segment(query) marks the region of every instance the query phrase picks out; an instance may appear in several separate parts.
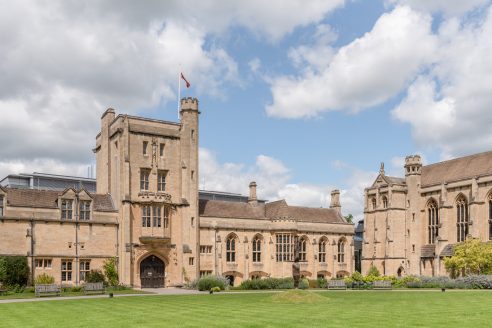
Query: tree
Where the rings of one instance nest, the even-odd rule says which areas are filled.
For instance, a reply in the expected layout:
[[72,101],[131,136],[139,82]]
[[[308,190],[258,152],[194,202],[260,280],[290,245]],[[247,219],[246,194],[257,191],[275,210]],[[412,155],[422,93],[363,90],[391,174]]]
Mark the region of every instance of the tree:
[[7,286],[24,286],[27,284],[30,272],[26,256],[8,256],[0,258],[0,282]]
[[455,246],[454,249],[454,255],[444,259],[444,263],[447,270],[453,278],[459,276],[460,274],[464,276],[472,274],[492,274],[492,243],[484,243],[477,239],[469,239],[462,243]]
[[105,275],[110,286],[117,286],[119,283],[119,278],[116,266],[116,258],[114,257],[110,259],[109,259],[104,262],[104,267],[103,265]]
[[353,223],[353,216],[352,214],[348,214],[348,215],[344,217],[347,222],[349,223]]
[[378,277],[380,276],[380,273],[376,266],[372,265],[371,265],[367,273],[367,276]]

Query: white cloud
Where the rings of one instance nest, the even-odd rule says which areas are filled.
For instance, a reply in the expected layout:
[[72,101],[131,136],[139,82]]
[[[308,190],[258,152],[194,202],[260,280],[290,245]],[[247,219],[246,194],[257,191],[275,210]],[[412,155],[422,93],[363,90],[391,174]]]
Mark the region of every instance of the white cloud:
[[434,12],[442,12],[448,15],[460,15],[465,13],[476,8],[487,4],[491,0],[387,0],[388,5],[389,4],[408,5],[415,9],[423,11]]
[[271,88],[274,102],[266,108],[267,114],[271,116],[290,118],[312,117],[326,111],[346,109],[357,110],[370,107],[382,103],[401,91],[414,76],[427,64],[432,62],[436,46],[436,40],[431,31],[431,16],[414,11],[407,7],[397,7],[392,12],[383,14],[378,20],[371,31],[338,50],[333,59],[323,70],[318,68],[307,71],[300,76],[282,76],[272,79]]
[[490,55],[492,51],[492,7],[488,8],[487,15],[481,20],[464,22],[455,18],[444,21],[439,30],[439,49],[437,53],[438,60],[428,74],[419,76],[408,90],[405,99],[394,109],[393,114],[396,119],[410,124],[412,128],[412,134],[418,146],[428,150],[437,149],[441,151],[441,157],[446,158],[486,150],[492,149],[492,115],[490,110],[492,102],[492,59]]
[[200,189],[240,193],[247,196],[249,192],[248,186],[251,181],[256,181],[258,186],[258,198],[271,201],[285,199],[291,205],[318,207],[328,207],[330,203],[330,194],[332,189],[341,189],[341,199],[342,211],[344,215],[351,213],[358,220],[363,217],[363,206],[364,188],[371,185],[377,174],[373,172],[366,172],[353,168],[348,168],[351,172],[349,179],[341,186],[321,185],[305,183],[295,183],[291,182],[290,170],[280,160],[264,155],[258,156],[254,164],[249,166],[241,163],[220,163],[213,152],[207,149],[200,148]]
[[80,164],[93,162],[94,137],[99,128],[99,117],[106,107],[113,107],[128,114],[150,110],[165,102],[175,100],[177,76],[180,70],[184,70],[198,96],[205,94],[221,98],[225,97],[224,84],[241,85],[237,62],[215,40],[226,34],[230,26],[243,27],[272,42],[278,41],[297,27],[318,22],[334,9],[343,5],[344,0],[315,0],[308,6],[301,0],[260,2],[260,0],[235,2],[213,1],[146,1],[145,5],[129,0],[87,2],[61,1],[36,2],[19,0],[3,3],[0,16],[0,140],[6,141],[0,149],[0,162],[8,167],[13,162],[24,164],[25,171],[33,171],[36,166],[29,164],[34,160],[50,160],[73,164],[73,175]]

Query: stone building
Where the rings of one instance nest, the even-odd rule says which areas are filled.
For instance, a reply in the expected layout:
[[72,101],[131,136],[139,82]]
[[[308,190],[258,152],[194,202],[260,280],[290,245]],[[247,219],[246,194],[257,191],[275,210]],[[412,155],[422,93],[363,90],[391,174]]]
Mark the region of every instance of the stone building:
[[92,269],[101,269],[104,261],[116,256],[121,283],[138,287],[157,287],[181,285],[204,274],[226,275],[235,285],[248,278],[291,276],[294,243],[300,243],[302,275],[308,278],[342,276],[352,273],[353,267],[353,225],[346,222],[341,214],[338,190],[332,193],[331,209],[289,206],[285,201],[267,203],[256,198],[256,183],[251,183],[249,198],[225,193],[198,192],[198,178],[199,113],[197,99],[188,98],[181,101],[180,122],[176,123],[126,115],[116,115],[113,109],[106,110],[101,119],[101,131],[96,137],[97,192],[68,188],[63,191],[23,189],[0,187],[0,255],[27,255],[32,269],[33,277],[45,271],[54,276],[57,283],[70,284],[82,284],[86,272]]
[[492,151],[477,154],[423,166],[419,155],[406,157],[404,166],[405,178],[386,176],[382,165],[378,176],[371,187],[365,189],[365,197],[362,272],[366,273],[372,263],[384,274],[398,276],[408,274],[434,276],[447,274],[442,259],[453,254],[453,245],[469,238],[477,238],[483,241],[492,240]]

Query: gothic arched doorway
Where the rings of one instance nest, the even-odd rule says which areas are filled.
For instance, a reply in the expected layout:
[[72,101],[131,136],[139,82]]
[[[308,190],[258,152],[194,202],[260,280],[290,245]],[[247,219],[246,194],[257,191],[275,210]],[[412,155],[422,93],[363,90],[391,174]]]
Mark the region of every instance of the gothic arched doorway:
[[163,261],[156,256],[152,255],[144,259],[140,264],[140,270],[141,288],[160,288],[164,287],[165,269],[165,265]]

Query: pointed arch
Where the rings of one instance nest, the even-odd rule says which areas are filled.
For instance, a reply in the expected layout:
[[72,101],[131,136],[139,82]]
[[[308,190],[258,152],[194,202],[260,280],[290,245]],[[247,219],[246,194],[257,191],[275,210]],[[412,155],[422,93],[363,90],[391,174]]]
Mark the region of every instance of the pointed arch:
[[469,221],[468,204],[467,199],[461,192],[456,198],[455,202],[457,217],[457,242],[461,242],[465,241],[467,236],[469,232]]
[[239,240],[237,235],[235,233],[231,233],[227,236],[226,241],[226,262],[232,262],[232,263],[236,262],[236,247]]
[[326,263],[326,249],[328,242],[328,240],[326,236],[322,236],[319,241],[318,248],[318,259],[320,263]]
[[382,196],[382,200],[383,208],[385,208],[385,210],[388,206],[388,200],[387,196],[383,195],[385,196]]
[[337,262],[340,263],[345,263],[345,253],[346,243],[347,241],[345,237],[340,237],[337,244]]
[[252,261],[256,263],[262,262],[261,261],[261,256],[263,236],[260,234],[256,234],[253,238],[251,242],[252,242]]
[[309,244],[309,240],[307,236],[304,235],[300,237],[298,242],[299,256],[299,261],[305,262],[306,260],[307,262],[307,245]]
[[439,232],[439,226],[440,222],[439,213],[438,203],[435,199],[431,197],[427,202],[426,209],[427,214],[428,236],[428,244],[434,244],[437,240]]

